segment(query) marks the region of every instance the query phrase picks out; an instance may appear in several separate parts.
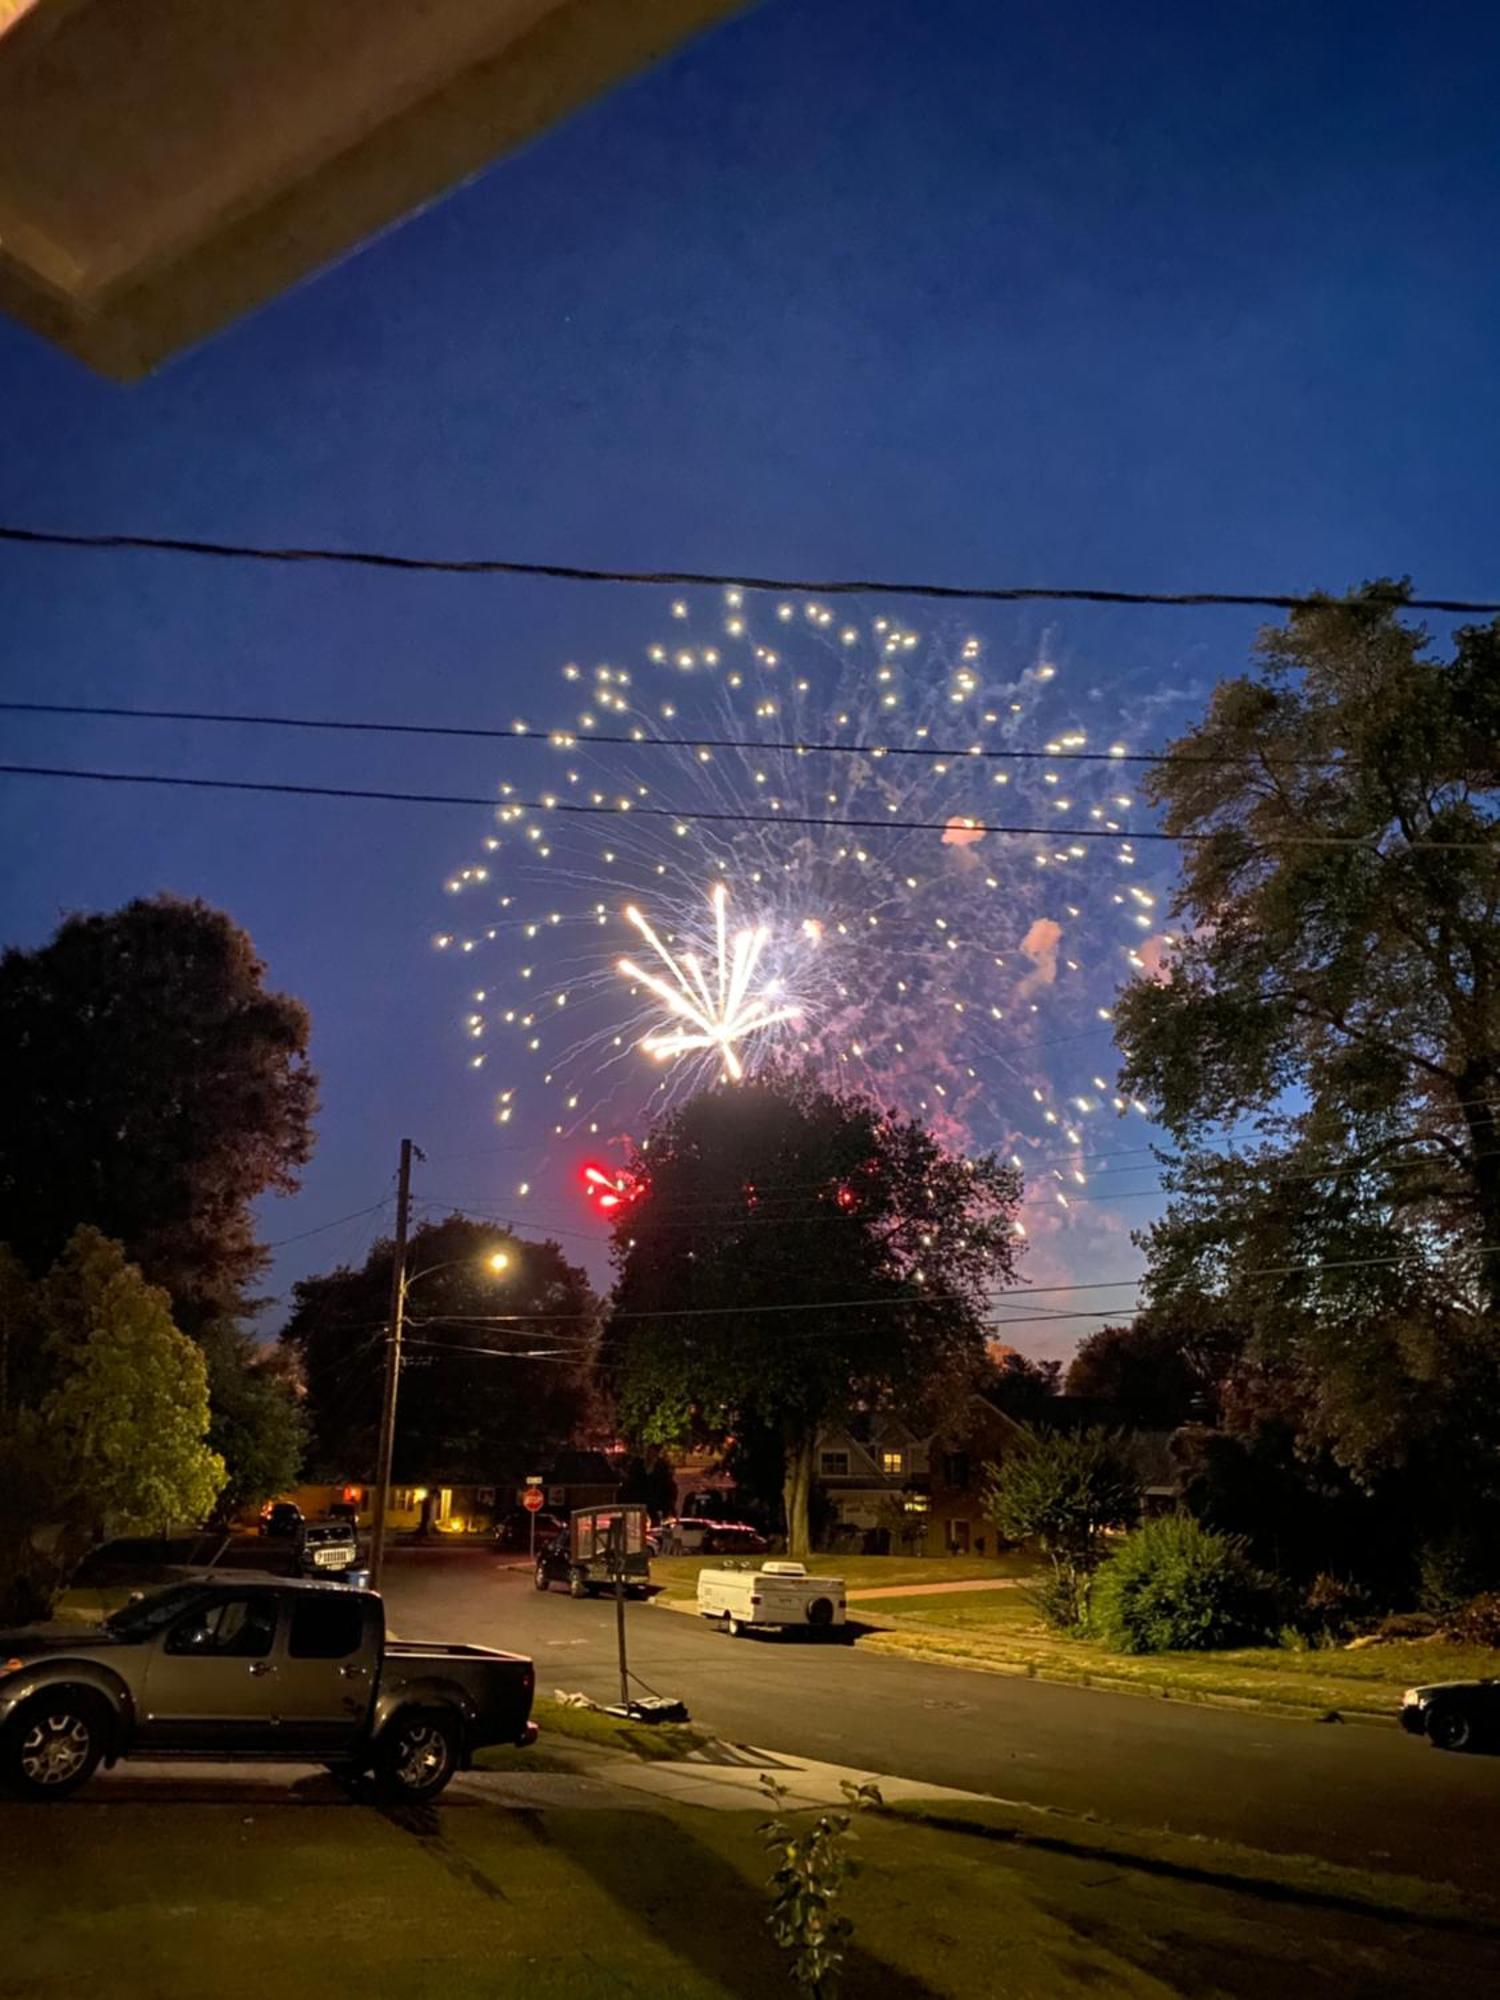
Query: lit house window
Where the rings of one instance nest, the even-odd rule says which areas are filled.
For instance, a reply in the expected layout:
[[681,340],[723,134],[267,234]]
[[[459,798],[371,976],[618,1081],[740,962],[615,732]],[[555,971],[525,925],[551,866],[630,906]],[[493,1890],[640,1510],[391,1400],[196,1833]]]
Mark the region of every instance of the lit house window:
[[849,1456],[847,1451],[834,1451],[826,1450],[821,1453],[820,1464],[822,1476],[847,1476],[849,1471]]
[[899,1476],[905,1471],[905,1452],[899,1448],[884,1449],[881,1454],[882,1472],[888,1476]]

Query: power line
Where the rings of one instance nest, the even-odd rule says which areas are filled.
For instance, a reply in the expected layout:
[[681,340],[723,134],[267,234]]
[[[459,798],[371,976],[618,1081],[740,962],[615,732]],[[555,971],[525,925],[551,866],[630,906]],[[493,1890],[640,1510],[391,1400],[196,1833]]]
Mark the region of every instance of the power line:
[[[1084,762],[1111,765],[1191,764],[1221,767],[1250,762],[1250,758],[1191,753],[1106,751],[965,745],[754,740],[731,737],[669,737],[538,727],[520,721],[509,726],[451,725],[369,719],[278,715],[251,712],[153,708],[88,703],[0,700],[0,712],[27,715],[238,726],[298,731],[469,740],[532,746],[543,739],[553,747],[609,746],[635,749],[730,750],[753,754],[832,755],[1007,762]],[[1352,767],[1352,760],[1323,757],[1277,757],[1264,760],[1274,767],[1324,768],[1335,761]]]
[[[507,804],[525,810],[587,816],[623,816],[621,807],[557,800],[551,802],[505,802],[487,796],[164,774],[103,771],[97,769],[0,763],[0,775],[269,795],[501,809]],[[847,818],[785,813],[755,814],[718,809],[630,806],[628,816],[667,819],[684,824],[718,822],[767,827],[792,826],[851,832],[908,831],[950,832],[955,819],[930,820]],[[1214,839],[1218,834],[1171,834],[1157,829],[1127,834],[1099,828],[1038,825],[1004,825],[964,816],[956,822],[966,831],[984,835],[1043,838],[1051,842],[1087,840],[1119,841],[1126,847],[1138,842],[1196,842]],[[1277,846],[1373,851],[1375,835],[1285,835],[1278,835]],[[1412,843],[1404,852],[1460,852],[1500,855],[1500,848],[1486,842],[1423,840]]]
[[[1077,602],[1126,606],[1207,607],[1290,610],[1328,601],[1321,593],[1175,592],[1130,591],[1095,587],[964,585],[882,579],[814,579],[686,570],[633,570],[490,557],[460,558],[320,546],[276,546],[130,533],[89,533],[48,530],[0,524],[0,542],[77,550],[144,552],[285,565],[328,564],[399,571],[456,575],[503,575],[576,582],[685,587],[702,586],[833,595],[892,595],[944,601],[1015,602]],[[1398,607],[1461,614],[1500,614],[1500,602],[1449,598],[1392,597]]]
[[308,1229],[277,1239],[273,1239],[260,1247],[267,1249],[274,1249],[298,1242],[330,1231],[353,1221],[376,1213],[388,1205],[392,1197],[388,1194],[377,1203]]

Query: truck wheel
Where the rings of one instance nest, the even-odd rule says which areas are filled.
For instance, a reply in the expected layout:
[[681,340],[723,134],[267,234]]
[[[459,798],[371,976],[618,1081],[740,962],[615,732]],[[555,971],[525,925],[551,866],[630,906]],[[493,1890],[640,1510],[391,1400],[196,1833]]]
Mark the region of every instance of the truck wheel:
[[92,1695],[61,1689],[27,1704],[13,1720],[0,1749],[0,1775],[8,1787],[27,1798],[49,1801],[64,1798],[81,1787],[94,1772],[104,1752],[109,1719],[102,1703]]
[[831,1627],[834,1616],[834,1604],[829,1598],[820,1596],[811,1600],[806,1606],[806,1616],[808,1624],[816,1631]]
[[570,1571],[568,1585],[570,1598],[581,1599],[591,1594],[584,1572],[576,1568]]
[[743,1622],[733,1614],[725,1614],[725,1632],[732,1638],[738,1638],[744,1636],[746,1628]]
[[434,1799],[447,1785],[459,1765],[458,1727],[444,1713],[414,1710],[397,1717],[381,1736],[376,1752],[376,1775],[383,1794],[406,1804]]
[[537,1563],[534,1573],[534,1582],[536,1590],[545,1592],[549,1588],[550,1580],[545,1564]]
[[1451,1706],[1436,1708],[1429,1718],[1427,1732],[1429,1739],[1434,1746],[1442,1750],[1459,1751],[1469,1748],[1472,1740],[1472,1726],[1469,1718],[1461,1709]]

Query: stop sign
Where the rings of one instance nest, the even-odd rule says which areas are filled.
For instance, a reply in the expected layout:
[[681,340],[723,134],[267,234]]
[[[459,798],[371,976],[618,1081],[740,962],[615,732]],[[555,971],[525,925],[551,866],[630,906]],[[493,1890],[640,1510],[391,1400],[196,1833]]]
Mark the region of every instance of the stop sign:
[[542,1489],[538,1487],[527,1487],[522,1496],[522,1504],[530,1513],[540,1511],[544,1503],[544,1495]]

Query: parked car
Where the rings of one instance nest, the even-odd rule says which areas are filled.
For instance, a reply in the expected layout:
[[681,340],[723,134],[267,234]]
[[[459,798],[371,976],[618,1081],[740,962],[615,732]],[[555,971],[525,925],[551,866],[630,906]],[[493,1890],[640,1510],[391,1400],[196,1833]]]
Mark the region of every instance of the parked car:
[[288,1538],[294,1535],[303,1520],[302,1512],[294,1502],[277,1502],[269,1505],[262,1510],[259,1522],[259,1532],[263,1537]]
[[697,1607],[699,1615],[719,1623],[733,1637],[753,1629],[773,1629],[843,1642],[853,1636],[846,1622],[846,1591],[841,1578],[809,1575],[804,1563],[772,1560],[759,1568],[703,1568],[697,1578]]
[[358,1518],[358,1509],[353,1503],[344,1501],[330,1503],[327,1511],[329,1519],[345,1521],[356,1525]]
[[630,1594],[643,1593],[650,1579],[650,1557],[646,1537],[646,1515],[644,1507],[630,1502],[573,1511],[567,1532],[538,1547],[534,1581],[537,1589],[545,1592],[553,1582],[565,1583],[571,1596],[580,1598],[614,1586],[616,1561],[612,1539],[616,1532],[624,1534],[623,1570]]
[[496,1546],[502,1550],[527,1552],[532,1548],[533,1523],[537,1551],[566,1531],[566,1524],[562,1516],[542,1511],[533,1515],[523,1508],[517,1508],[498,1523],[494,1531]]
[[293,1548],[293,1574],[304,1577],[335,1577],[347,1583],[359,1578],[362,1584],[368,1584],[368,1572],[361,1568],[358,1537],[352,1522],[331,1520],[302,1522],[296,1530]]
[[306,1762],[347,1774],[373,1772],[383,1791],[405,1802],[433,1799],[481,1746],[533,1742],[534,1666],[527,1658],[470,1645],[428,1645],[387,1639],[380,1596],[322,1583],[227,1572],[223,1577],[178,1583],[132,1601],[95,1630],[6,1634],[0,1660],[0,1782],[34,1800],[61,1799],[81,1786],[100,1763],[133,1757]]
[[661,1532],[660,1552],[665,1555],[716,1554],[720,1553],[763,1554],[770,1547],[765,1537],[747,1523],[725,1522],[702,1516],[682,1516],[664,1522]]
[[1483,1748],[1500,1748],[1500,1679],[1488,1679],[1435,1683],[1406,1690],[1400,1712],[1401,1725],[1410,1733],[1424,1735],[1437,1748],[1456,1751]]
[[770,1545],[766,1537],[748,1524],[715,1522],[703,1552],[712,1554],[765,1555]]

